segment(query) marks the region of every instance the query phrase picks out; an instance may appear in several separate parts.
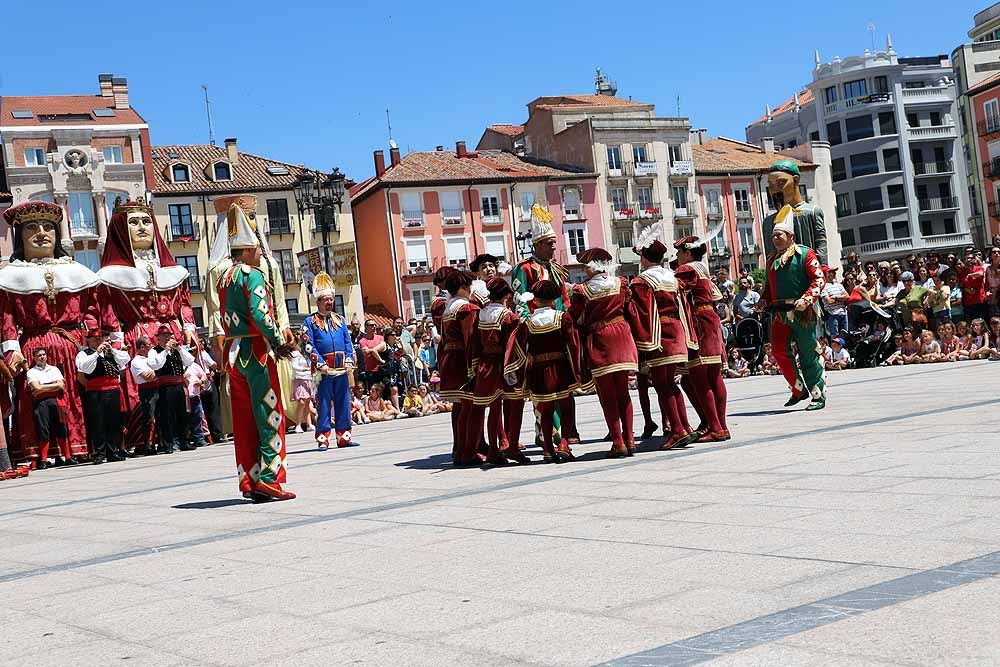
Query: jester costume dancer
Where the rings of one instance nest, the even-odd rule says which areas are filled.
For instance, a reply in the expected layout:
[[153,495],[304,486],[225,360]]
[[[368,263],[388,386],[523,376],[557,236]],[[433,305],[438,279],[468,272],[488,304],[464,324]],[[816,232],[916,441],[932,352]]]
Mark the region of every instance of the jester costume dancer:
[[[528,460],[518,447],[518,437],[523,409],[523,398],[504,399],[506,384],[503,377],[504,356],[507,342],[516,330],[521,319],[508,308],[507,301],[513,293],[511,287],[504,279],[494,276],[487,282],[488,303],[479,311],[476,330],[472,340],[472,355],[475,366],[472,396],[472,415],[469,427],[472,433],[481,433],[487,408],[490,416],[486,422],[488,450],[487,463],[498,465],[511,461],[526,464]],[[505,432],[504,424],[509,426]],[[508,403],[512,404],[507,410]]]
[[480,307],[473,302],[470,288],[475,274],[457,270],[445,278],[445,289],[452,295],[446,305],[442,318],[441,341],[439,349],[438,364],[441,380],[440,395],[443,400],[454,402],[453,413],[458,412],[452,423],[458,428],[452,450],[453,464],[457,466],[480,465],[486,458],[477,451],[482,438],[482,428],[477,432],[472,431],[472,394],[469,387],[474,374],[474,367],[472,357],[472,340],[477,324]]
[[665,431],[669,428],[669,434],[659,449],[664,450],[687,446],[700,436],[689,427],[682,393],[676,379],[678,369],[684,368],[688,360],[688,349],[696,344],[693,338],[693,325],[673,272],[661,264],[668,249],[659,239],[660,232],[659,225],[651,225],[639,235],[634,251],[640,256],[641,273],[630,282],[631,298],[628,305],[628,317],[641,362],[647,368],[648,376],[657,396]]
[[306,317],[303,326],[302,342],[304,355],[311,360],[313,370],[323,376],[316,390],[317,413],[316,432],[317,447],[321,452],[329,449],[331,438],[331,404],[336,426],[336,446],[342,448],[360,444],[352,441],[351,400],[348,374],[355,364],[353,347],[347,322],[334,311],[334,281],[327,273],[321,272],[313,279],[312,292],[317,301],[317,312]]
[[274,295],[258,264],[260,260],[260,241],[258,231],[239,206],[233,204],[228,213],[229,227],[234,233],[228,238],[234,263],[222,277],[217,287],[225,334],[224,363],[229,376],[233,415],[234,440],[240,491],[255,502],[292,499],[296,495],[281,488],[286,479],[285,418],[274,352],[283,353],[288,350],[274,317]]
[[[209,259],[208,284],[214,287],[233,264],[228,239],[233,231],[227,217],[234,203],[243,211],[244,217],[252,221],[256,219],[257,198],[253,195],[247,194],[215,198],[214,205],[217,215],[216,234]],[[271,313],[278,324],[284,343],[288,345],[297,344],[297,339],[290,327],[280,268],[272,257],[265,236],[260,236],[260,268],[268,281],[275,303],[275,310]],[[214,289],[207,289],[205,295],[209,313],[208,331],[217,359],[221,359],[224,332],[223,318],[218,295]],[[224,375],[219,394],[219,403],[223,432],[232,432],[233,419],[228,380]],[[280,392],[286,405],[290,399],[292,372],[290,362],[284,358],[276,360],[281,385]]]
[[[34,350],[40,347],[46,350],[49,364],[57,367],[65,378],[66,422],[71,455],[75,458],[88,455],[88,445],[80,386],[76,381],[76,356],[83,342],[81,329],[99,328],[112,332],[112,339],[120,343],[121,335],[117,318],[109,304],[100,300],[99,289],[100,280],[95,273],[70,257],[62,235],[63,210],[59,205],[37,201],[29,201],[5,210],[4,217],[13,230],[13,251],[8,265],[0,269],[0,338],[6,362],[13,367],[15,360],[30,359]],[[14,426],[9,444],[11,457],[16,461],[31,459],[36,464],[39,458],[39,442],[35,429],[31,396],[22,373],[16,380],[17,401]]]
[[678,240],[674,244],[679,265],[675,273],[676,279],[689,300],[687,306],[691,309],[698,352],[689,355],[687,382],[691,385],[688,394],[702,421],[698,429],[700,434],[698,442],[712,442],[729,440],[731,436],[726,426],[727,392],[721,373],[722,361],[725,350],[720,321],[714,304],[722,298],[721,292],[711,279],[708,268],[702,260],[707,251],[707,243],[693,236],[689,236]]
[[[136,341],[141,337],[155,340],[162,326],[168,327],[174,339],[195,350],[198,345],[189,285],[190,274],[186,268],[177,264],[161,235],[151,207],[144,202],[117,203],[109,225],[107,239],[98,273],[102,283],[100,290],[102,302],[109,302],[117,314],[123,330],[125,349],[131,358],[136,355]],[[124,373],[128,416],[125,442],[127,447],[140,447],[151,453],[156,450],[149,447],[152,424],[143,418],[138,388],[132,373]]]
[[633,409],[628,385],[630,373],[638,372],[638,355],[630,328],[624,317],[629,296],[628,279],[612,275],[616,266],[610,253],[602,248],[591,248],[577,254],[577,260],[585,265],[589,279],[575,287],[571,295],[570,313],[582,332],[583,353],[589,373],[593,379],[611,438],[612,448],[607,454],[608,458],[619,458],[633,455],[636,447],[633,431]]
[[[557,236],[551,224],[553,215],[536,202],[531,208],[531,235],[533,247],[532,256],[516,265],[512,272],[512,286],[516,294],[522,297],[516,300],[516,312],[523,318],[527,318],[538,305],[533,299],[526,299],[522,296],[530,292],[533,285],[540,280],[550,280],[556,284],[560,292],[552,307],[559,311],[565,311],[569,304],[569,294],[568,290],[569,276],[567,269],[554,260]],[[536,441],[541,442],[540,416],[536,411]],[[558,434],[561,430],[560,412],[558,408],[555,413],[555,429]],[[580,441],[574,431],[570,440],[571,444]]]
[[561,463],[574,460],[568,440],[563,436],[556,446],[554,436],[554,415],[557,404],[561,412],[565,432],[572,432],[575,427],[575,406],[572,400],[572,394],[586,382],[583,371],[582,350],[577,330],[570,315],[555,308],[555,302],[563,293],[561,286],[550,280],[541,280],[534,285],[531,294],[536,307],[533,313],[519,325],[515,333],[508,342],[505,354],[504,373],[505,380],[509,385],[523,387],[540,414],[544,461]]
[[[776,253],[768,262],[764,299],[773,314],[771,326],[771,341],[775,359],[793,394],[784,406],[792,406],[810,397],[812,401],[807,410],[821,410],[826,404],[824,372],[817,336],[822,320],[819,315],[819,302],[824,283],[824,276],[819,258],[811,248],[795,243],[793,218],[794,212],[773,225],[772,240]],[[796,346],[798,363],[791,347],[793,340]]]

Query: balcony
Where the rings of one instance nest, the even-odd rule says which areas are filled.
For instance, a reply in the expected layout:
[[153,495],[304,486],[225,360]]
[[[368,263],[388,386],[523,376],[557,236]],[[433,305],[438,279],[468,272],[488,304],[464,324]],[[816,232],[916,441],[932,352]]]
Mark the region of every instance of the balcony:
[[70,224],[70,237],[74,240],[85,240],[98,238],[98,235],[95,221],[91,219],[71,219]]
[[693,218],[697,216],[696,207],[691,203],[687,203],[683,205],[679,204],[675,205],[675,217],[680,218]]
[[611,216],[613,221],[641,220],[650,222],[663,219],[661,206],[656,202],[636,202],[627,204],[612,204]]
[[921,88],[905,88],[901,91],[904,104],[950,104],[954,100],[948,93],[952,86],[933,86]]
[[447,226],[460,225],[465,223],[463,211],[461,208],[444,208],[441,213],[442,219],[442,223]]
[[913,127],[907,128],[909,141],[917,141],[940,140],[955,139],[957,135],[954,123],[949,125]]
[[723,212],[721,203],[710,202],[706,204],[706,216],[708,220],[717,220],[723,218]]
[[944,197],[925,199],[920,199],[918,203],[920,212],[922,213],[942,210],[959,209],[959,202],[957,197]]
[[628,178],[628,172],[625,164],[620,162],[616,166],[608,165],[607,170],[607,177],[610,179],[623,179]]
[[891,105],[893,101],[891,93],[876,93],[853,98],[836,101],[825,105],[825,113],[830,114],[849,111],[856,111],[861,108],[866,107]]
[[410,261],[405,259],[400,261],[399,266],[399,272],[400,276],[427,276],[433,273],[435,269],[428,260]]
[[988,117],[986,120],[977,122],[978,135],[982,138],[987,139],[999,134],[1000,134],[1000,118]]
[[958,232],[958,233],[923,236],[924,245],[937,247],[950,246],[956,246],[970,244],[972,240],[970,232]]
[[641,161],[633,163],[634,176],[639,178],[648,177],[653,177],[657,175],[657,163],[654,161]]
[[196,241],[200,239],[200,227],[197,225],[177,225],[171,224],[167,226],[167,236],[166,240],[169,242],[183,242]]
[[414,229],[422,229],[426,227],[426,223],[422,212],[406,212],[404,211],[402,215],[402,224],[404,231]]
[[617,259],[620,264],[639,264],[639,255],[630,247],[619,247],[617,255]]
[[842,253],[845,257],[852,252],[865,257],[877,254],[886,253],[896,253],[902,251],[912,250],[914,246],[913,240],[909,238],[903,238],[859,244],[861,245],[848,246],[842,247]]
[[749,244],[741,246],[741,255],[746,256],[754,256],[760,253],[760,247],[755,244]]
[[694,175],[694,163],[690,160],[674,160],[670,167],[670,177],[673,178],[685,179]]
[[267,234],[270,235],[292,234],[292,231],[289,218],[286,216],[284,217],[273,217],[269,218],[267,228]]
[[564,222],[571,221],[584,221],[585,217],[581,209],[577,208],[571,209],[563,209],[562,212]]
[[748,209],[743,209],[737,208],[735,215],[738,220],[753,220],[753,214],[752,210]]
[[924,176],[945,175],[954,173],[954,162],[950,160],[925,163],[923,162],[914,162],[914,172],[916,176]]
[[994,179],[996,178],[1000,178],[1000,156],[983,163],[985,177]]
[[481,218],[481,223],[484,225],[498,225],[503,223],[503,217],[498,214],[496,215],[483,215]]

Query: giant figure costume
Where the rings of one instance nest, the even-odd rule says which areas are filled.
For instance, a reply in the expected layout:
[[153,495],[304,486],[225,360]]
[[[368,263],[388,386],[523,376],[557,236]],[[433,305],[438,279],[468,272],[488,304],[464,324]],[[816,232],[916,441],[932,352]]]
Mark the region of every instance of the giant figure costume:
[[776,223],[785,219],[790,213],[794,215],[794,232],[797,242],[814,250],[822,264],[828,263],[826,227],[822,208],[804,200],[799,189],[800,169],[793,160],[785,159],[774,163],[770,170],[768,187],[773,199],[779,203],[779,211],[764,218],[763,229],[766,254],[769,258],[774,251],[771,235]]
[[[335,312],[325,313],[319,311],[306,317],[303,326],[303,353],[311,360],[314,371],[319,371],[322,378],[316,389],[317,419],[315,432],[318,448],[324,450],[329,447],[331,439],[331,403],[335,422],[337,447],[348,447],[352,445],[352,430],[350,386],[347,373],[355,365],[354,351],[347,322]],[[313,282],[313,296],[318,299],[334,296],[334,282],[327,273],[319,272]]]

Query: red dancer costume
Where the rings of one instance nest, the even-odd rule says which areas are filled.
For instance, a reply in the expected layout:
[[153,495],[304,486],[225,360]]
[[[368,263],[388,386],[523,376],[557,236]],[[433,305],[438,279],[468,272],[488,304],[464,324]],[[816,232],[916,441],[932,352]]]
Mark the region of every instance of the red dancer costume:
[[[101,302],[98,291],[100,280],[94,272],[70,258],[61,243],[59,227],[63,214],[61,206],[45,202],[29,201],[6,210],[3,217],[12,228],[14,245],[10,263],[0,270],[0,338],[5,359],[9,365],[17,353],[30,360],[35,348],[46,348],[48,364],[58,367],[65,380],[66,422],[70,451],[73,457],[88,455],[88,445],[80,386],[76,380],[76,356],[83,343],[81,328],[101,328],[113,332],[113,338],[120,339],[118,320],[109,304]],[[29,459],[38,460],[40,454],[29,391],[22,375],[16,381],[18,399],[9,453],[15,461]]]
[[688,445],[699,437],[689,426],[682,394],[676,382],[677,369],[685,367],[689,357],[689,349],[696,346],[692,333],[693,325],[673,272],[661,265],[667,248],[659,239],[659,225],[655,225],[639,236],[635,250],[641,257],[642,273],[631,281],[631,298],[628,312],[633,335],[644,365],[648,367],[650,381],[657,395],[665,432],[669,428],[668,439],[659,449],[665,450]]
[[453,424],[456,430],[453,448],[453,464],[458,465],[480,465],[484,460],[477,450],[482,437],[481,430],[477,433],[471,432],[472,410],[472,396],[467,387],[473,375],[472,340],[478,320],[479,306],[471,301],[470,286],[473,280],[473,274],[463,271],[456,271],[445,278],[445,287],[451,296],[446,306],[442,319],[441,341],[439,349],[438,364],[441,381],[440,395],[442,399],[453,402]]
[[611,437],[612,447],[606,456],[613,458],[631,456],[636,449],[633,431],[633,411],[629,388],[629,374],[638,370],[638,358],[636,346],[624,314],[629,295],[628,280],[611,274],[615,267],[611,254],[601,248],[591,248],[577,254],[577,260],[586,265],[589,278],[584,283],[574,286],[571,298],[570,313],[585,335],[581,336],[588,370],[593,379]]
[[[507,341],[513,336],[520,322],[520,318],[507,307],[506,301],[514,292],[506,281],[494,276],[487,284],[489,303],[479,311],[476,331],[472,341],[472,355],[475,365],[472,414],[470,429],[472,433],[481,433],[486,409],[490,408],[487,424],[488,463],[502,464],[509,460],[524,464],[528,460],[518,447],[516,434],[512,441],[504,429],[505,419],[509,413],[505,412],[503,367]],[[517,434],[520,429],[520,413],[517,417]],[[523,398],[518,401],[523,411]]]
[[563,292],[558,284],[550,280],[541,280],[534,285],[531,293],[523,295],[535,301],[536,307],[528,319],[520,323],[514,336],[508,341],[504,367],[505,380],[509,384],[522,386],[539,411],[545,460],[560,463],[574,460],[567,438],[562,438],[557,447],[553,444],[554,414],[557,404],[560,410],[564,434],[575,430],[575,409],[572,397],[574,391],[581,387],[583,376],[581,347],[577,331],[571,317],[553,307]]
[[675,273],[676,280],[687,293],[692,311],[695,337],[698,344],[697,357],[688,362],[689,378],[692,390],[688,393],[702,421],[698,430],[703,433],[698,442],[725,441],[731,437],[726,426],[727,391],[721,373],[722,360],[725,350],[720,321],[714,305],[722,296],[716,285],[711,280],[707,266],[701,261],[707,251],[707,245],[694,236],[687,236],[675,242],[679,265]]

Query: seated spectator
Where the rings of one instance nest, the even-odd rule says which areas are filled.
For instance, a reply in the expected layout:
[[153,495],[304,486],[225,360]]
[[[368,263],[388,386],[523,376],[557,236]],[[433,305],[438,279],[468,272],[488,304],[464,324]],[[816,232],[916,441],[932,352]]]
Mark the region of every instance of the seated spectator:
[[955,328],[954,324],[950,322],[946,322],[939,328],[941,352],[944,361],[952,362],[962,360],[968,358],[968,351],[963,349],[960,345],[958,339],[955,335]]
[[968,354],[972,340],[969,331],[969,326],[968,322],[964,320],[959,320],[955,325],[957,343],[960,350],[964,350],[965,354],[965,358],[968,358]]
[[903,331],[903,339],[901,348],[903,355],[903,360],[905,364],[919,363],[920,347],[919,341],[914,337],[914,331],[912,327],[905,327]]
[[850,355],[844,346],[845,342],[843,338],[836,337],[831,340],[832,345],[829,359],[826,361],[825,368],[828,370],[843,370],[849,367],[851,360]]
[[990,336],[985,321],[981,318],[975,318],[971,324],[971,342],[969,346],[969,359],[988,359],[991,353]]
[[435,398],[430,392],[427,384],[421,384],[418,389],[418,393],[423,403],[424,409],[424,415],[442,413],[450,411],[450,404],[447,404]]
[[419,417],[424,415],[424,407],[422,398],[420,397],[418,387],[414,385],[409,387],[407,394],[403,402],[402,411],[403,415],[409,417]]
[[995,316],[990,319],[990,340],[989,347],[991,351],[989,359],[994,360],[1000,360],[1000,317]]
[[764,375],[777,375],[781,373],[774,356],[771,342],[764,343],[763,354],[763,360],[761,364],[761,370]]
[[817,341],[821,352],[821,356],[823,360],[824,366],[832,360],[832,349],[828,341],[829,341],[828,336],[820,336]]
[[383,387],[379,384],[375,384],[371,388],[368,396],[365,401],[364,408],[366,414],[371,422],[389,421],[397,418],[400,413],[390,402],[382,398]]
[[367,424],[371,421],[365,410],[365,395],[363,386],[359,383],[352,386],[351,414],[353,423],[358,424]]
[[940,344],[931,330],[927,329],[921,333],[921,347],[919,357],[919,363],[935,363],[943,360],[943,357]]
[[429,386],[429,394],[434,401],[441,403],[447,407],[447,411],[451,411],[453,406],[451,402],[442,400],[439,391],[441,380],[438,371],[434,371],[432,374]]
[[903,365],[906,363],[903,348],[903,343],[904,339],[903,334],[894,334],[893,339],[893,343],[894,347],[892,352],[881,365],[885,366],[892,365]]
[[745,359],[742,358],[739,349],[733,347],[729,354],[729,364],[725,371],[725,377],[732,378],[746,377],[750,375],[750,369]]
[[856,358],[853,360],[856,368],[874,367],[878,361],[875,356],[885,335],[887,327],[886,322],[882,320],[877,320],[873,328],[868,335],[858,342],[856,350]]

